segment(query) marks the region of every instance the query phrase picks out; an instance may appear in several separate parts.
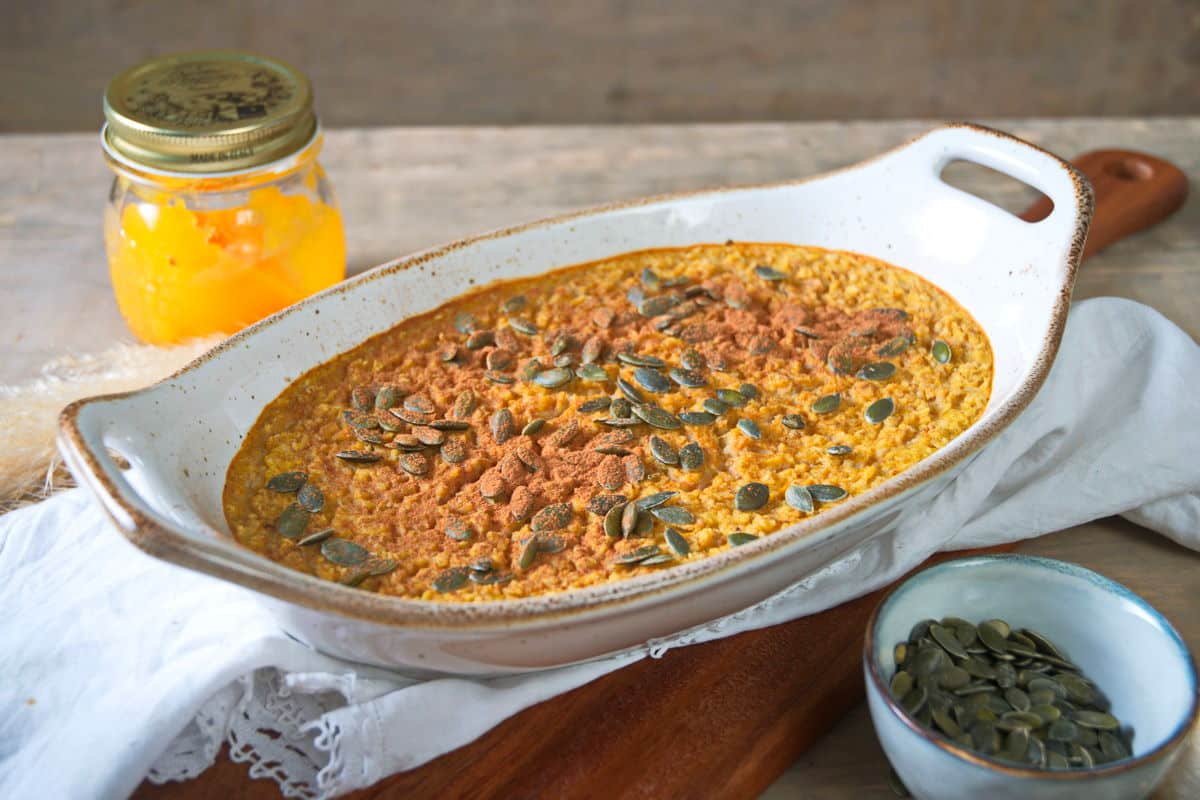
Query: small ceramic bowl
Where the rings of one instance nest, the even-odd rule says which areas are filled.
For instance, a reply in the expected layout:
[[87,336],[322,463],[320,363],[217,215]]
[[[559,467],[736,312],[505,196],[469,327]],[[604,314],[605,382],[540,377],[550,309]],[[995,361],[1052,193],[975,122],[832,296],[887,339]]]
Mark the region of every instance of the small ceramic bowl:
[[[1175,629],[1151,606],[1123,586],[1077,565],[1036,557],[1003,555],[960,559],[926,569],[894,588],[873,613],[867,628],[863,663],[870,713],[884,752],[909,790],[916,798],[1046,800],[1086,797],[1090,800],[1122,800],[1147,796],[1173,763],[1198,714],[1197,674],[1192,655]],[[1092,768],[1054,772],[1027,768],[981,756],[927,730],[908,716],[887,690],[895,669],[893,649],[919,620],[955,615],[975,622],[994,617],[1036,629],[1051,639],[1110,697],[1113,714],[1134,729],[1133,757]]]

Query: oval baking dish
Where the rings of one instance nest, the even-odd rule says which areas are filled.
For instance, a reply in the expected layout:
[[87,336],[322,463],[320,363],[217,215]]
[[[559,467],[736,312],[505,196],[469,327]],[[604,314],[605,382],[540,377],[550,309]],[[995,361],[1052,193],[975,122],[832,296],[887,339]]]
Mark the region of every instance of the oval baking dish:
[[[278,313],[233,337],[168,380],[138,392],[83,400],[64,410],[58,444],[75,477],[94,492],[121,533],[146,553],[254,589],[291,634],[330,654],[419,673],[496,674],[551,667],[616,652],[744,608],[781,590],[916,513],[1027,405],[1042,384],[1058,346],[1092,208],[1091,187],[1069,164],[1025,142],[978,126],[954,125],[932,131],[893,151],[843,170],[803,181],[675,195],[604,207],[491,233],[396,260]],[[372,594],[298,573],[233,542],[220,503],[226,470],[244,435],[266,405],[296,377],[414,314],[425,312],[482,283],[525,277],[634,250],[731,240],[803,244],[870,254],[913,271],[947,291],[973,315],[990,337],[994,355],[993,391],[983,417],[948,445],[893,479],[808,520],[736,549],[656,573],[593,587],[511,601],[444,604]],[[1048,218],[1032,224],[940,180],[942,169],[956,159],[991,167],[1038,189],[1055,204]],[[121,470],[108,450],[121,454],[132,466]]]

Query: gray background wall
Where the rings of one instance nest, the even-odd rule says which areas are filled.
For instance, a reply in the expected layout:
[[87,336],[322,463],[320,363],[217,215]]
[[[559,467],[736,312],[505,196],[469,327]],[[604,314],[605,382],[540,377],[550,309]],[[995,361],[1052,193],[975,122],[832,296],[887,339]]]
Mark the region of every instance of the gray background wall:
[[162,52],[213,47],[243,48],[281,57],[307,70],[316,85],[319,111],[329,125],[577,123],[1033,115],[1159,115],[1200,113],[1200,0],[919,0],[912,2],[609,0],[446,0],[419,2],[376,0],[214,0],[192,3],[131,0],[0,0],[0,131],[89,130],[100,125],[99,97],[108,78],[127,65]]

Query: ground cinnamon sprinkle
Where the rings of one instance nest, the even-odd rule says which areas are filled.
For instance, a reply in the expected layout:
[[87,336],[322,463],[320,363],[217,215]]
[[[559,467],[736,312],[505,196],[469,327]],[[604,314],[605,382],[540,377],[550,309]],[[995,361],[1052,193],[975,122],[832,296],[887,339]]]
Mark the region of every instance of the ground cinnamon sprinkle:
[[[293,567],[374,591],[435,599],[473,600],[520,597],[614,580],[723,549],[731,532],[766,536],[806,515],[783,500],[787,485],[818,485],[858,493],[892,476],[949,441],[981,414],[990,390],[991,352],[979,326],[951,299],[913,274],[860,256],[792,246],[735,244],[637,253],[515,284],[488,288],[403,324],[303,376],[266,408],[231,465],[225,492],[226,516],[237,540]],[[281,515],[299,496],[267,488],[268,477],[298,470],[324,494],[323,507]],[[626,535],[611,536],[625,502],[664,492],[677,493],[632,515]],[[769,502],[750,511],[739,506],[738,489],[755,480],[769,487]],[[897,409],[878,425],[863,418],[866,407],[887,396]],[[934,338],[951,344],[953,364],[939,364],[928,352]],[[835,392],[840,397],[834,414],[815,414],[813,401]],[[885,360],[886,379],[864,379],[859,371]],[[305,534],[332,527],[333,538],[302,545]],[[702,464],[677,458],[684,444],[700,449]],[[833,443],[852,450],[836,457],[827,452]],[[652,434],[659,438],[659,458],[647,446]]]

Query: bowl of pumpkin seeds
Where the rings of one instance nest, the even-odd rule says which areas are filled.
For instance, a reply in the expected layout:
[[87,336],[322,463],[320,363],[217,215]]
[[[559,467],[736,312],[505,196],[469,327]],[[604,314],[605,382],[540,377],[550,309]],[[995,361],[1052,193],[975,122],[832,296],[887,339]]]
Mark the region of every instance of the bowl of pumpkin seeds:
[[1184,641],[1166,619],[1127,588],[1078,565],[1016,554],[957,559],[926,568],[895,587],[876,608],[867,627],[863,663],[870,713],[880,742],[894,770],[893,788],[917,798],[1033,798],[1135,798],[1147,796],[1168,770],[1197,717],[1198,697],[1196,664]]

